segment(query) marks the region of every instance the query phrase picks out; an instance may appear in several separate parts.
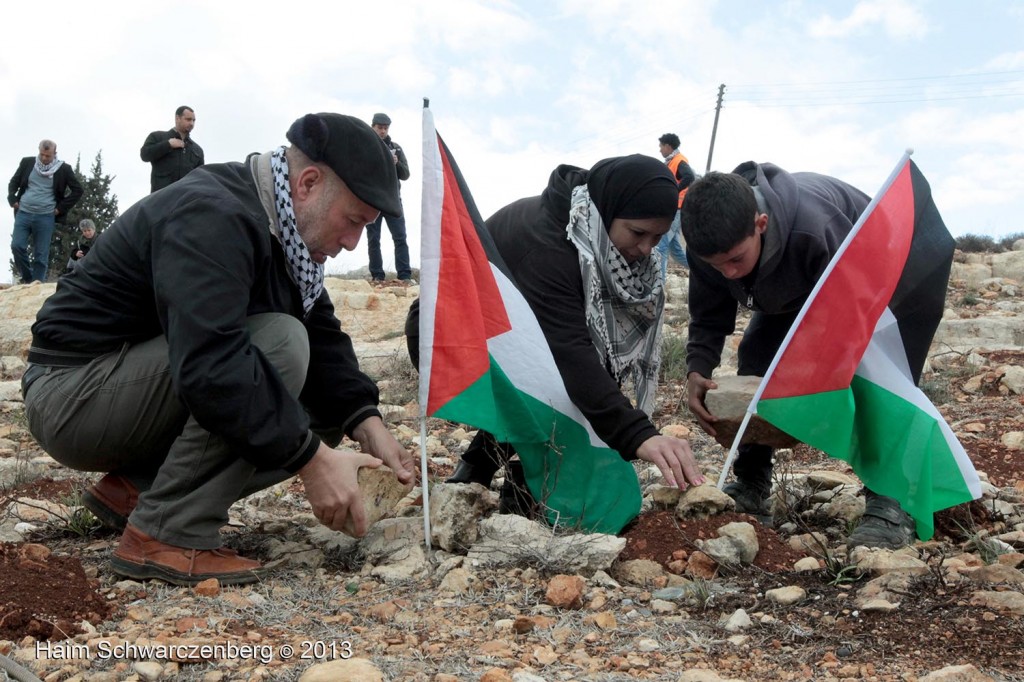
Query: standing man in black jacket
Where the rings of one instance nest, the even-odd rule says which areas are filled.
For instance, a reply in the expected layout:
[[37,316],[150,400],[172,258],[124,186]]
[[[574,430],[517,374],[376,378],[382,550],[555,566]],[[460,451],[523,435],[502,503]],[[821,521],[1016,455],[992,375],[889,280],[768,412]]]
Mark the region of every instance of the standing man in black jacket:
[[[381,248],[381,231],[382,221],[386,221],[394,243],[397,280],[408,283],[412,276],[405,221],[402,215],[393,215],[383,212],[372,224],[367,225],[367,238],[369,254],[369,270],[374,283],[383,282],[385,278]],[[410,172],[408,161],[401,146],[393,142],[389,134],[391,119],[386,113],[375,113],[372,119],[372,127],[390,151],[398,181],[409,180]]]
[[168,131],[155,131],[149,134],[140,151],[141,160],[152,164],[151,181],[151,192],[155,192],[179,180],[192,170],[204,165],[204,154],[202,149],[190,136],[195,124],[195,114],[192,108],[182,105],[175,111],[175,127]]
[[[43,305],[34,324],[28,367],[22,381],[29,429],[49,455],[69,468],[108,473],[83,493],[84,503],[104,524],[124,531],[111,563],[115,573],[139,579],[156,578],[184,586],[215,577],[224,585],[257,581],[260,564],[221,546],[220,532],[232,503],[298,473],[316,518],[331,528],[363,536],[367,523],[357,480],[358,468],[387,464],[403,484],[414,478],[412,457],[388,431],[380,417],[378,387],[359,368],[350,338],[343,332],[324,284],[324,261],[356,246],[365,227],[382,211],[401,213],[391,156],[369,126],[354,117],[325,113],[304,115],[288,129],[289,146],[249,157],[244,163],[211,164],[137,203],[119,217]],[[361,452],[337,445],[344,434],[359,442]]]
[[[57,158],[57,146],[52,140],[42,140],[39,145],[39,156],[24,157],[9,183],[8,194],[9,205],[14,209],[15,221],[11,245],[12,253],[21,283],[46,280],[52,236],[57,222],[64,223],[69,211],[82,196],[83,190],[72,168]],[[31,260],[28,255],[30,245],[32,252]]]

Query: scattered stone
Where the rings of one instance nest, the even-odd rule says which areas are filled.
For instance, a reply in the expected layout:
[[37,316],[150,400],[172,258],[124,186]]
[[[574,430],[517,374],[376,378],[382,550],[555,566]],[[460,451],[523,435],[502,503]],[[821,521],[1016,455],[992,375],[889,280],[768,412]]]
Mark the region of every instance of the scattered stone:
[[626,545],[626,539],[610,535],[597,533],[556,536],[549,527],[518,515],[493,514],[482,521],[480,525],[481,537],[468,552],[467,557],[474,566],[536,565],[539,561],[547,571],[590,574],[595,571],[608,569]]
[[858,547],[851,552],[851,560],[859,571],[872,574],[877,576],[886,573],[895,571],[916,574],[924,574],[929,572],[927,564],[919,559],[902,552],[885,549],[875,548]]
[[498,507],[498,495],[479,484],[453,484],[441,483],[431,486],[430,501],[430,517],[432,541],[445,550],[451,552],[465,553],[479,538],[480,519]]
[[661,648],[661,646],[656,640],[649,638],[641,638],[636,641],[636,647],[638,651],[645,652],[650,652],[655,651]]
[[994,682],[995,679],[981,672],[974,666],[970,664],[949,666],[929,673],[919,678],[917,682]]
[[683,493],[678,487],[659,484],[652,484],[647,488],[646,493],[656,507],[663,508],[671,508],[677,506]]
[[1003,434],[1000,438],[1000,442],[1009,449],[1017,451],[1024,450],[1024,431],[1011,431]]
[[134,670],[139,676],[143,680],[150,682],[160,679],[163,675],[163,664],[151,661],[140,661],[134,663]]
[[439,591],[446,592],[458,595],[465,594],[471,591],[474,584],[478,582],[477,576],[467,569],[461,567],[450,570],[442,580],[438,587]]
[[1018,592],[978,591],[973,594],[970,601],[971,605],[981,606],[987,608],[999,611],[1007,612],[1017,616],[1024,616],[1024,594]]
[[866,612],[875,612],[886,613],[894,611],[899,607],[899,604],[894,604],[884,599],[872,599],[865,602],[860,608]]
[[[511,676],[503,668],[490,668],[481,675],[479,682],[514,682]],[[303,682],[301,678],[299,682]]]
[[19,554],[22,560],[34,562],[44,562],[52,553],[50,549],[46,546],[34,543],[28,543],[19,548]]
[[1001,368],[1004,373],[1000,383],[1010,392],[1016,395],[1024,395],[1024,367],[1013,365],[1009,365]]
[[820,570],[821,567],[818,560],[812,557],[805,557],[794,563],[793,570],[797,572],[812,572]]
[[859,481],[853,477],[839,472],[828,471],[823,470],[809,473],[806,479],[808,487],[813,491],[830,490],[843,486],[855,486],[859,485]]
[[711,670],[696,669],[683,672],[677,682],[745,682],[744,680],[736,678],[723,678],[716,672]]
[[724,624],[724,629],[729,632],[737,632],[752,626],[752,622],[745,610],[741,608],[733,612],[726,620]]
[[193,590],[198,596],[215,597],[220,593],[221,587],[219,581],[215,578],[211,578],[200,582],[194,586]]
[[610,611],[602,611],[597,613],[588,615],[584,620],[585,623],[589,623],[602,630],[612,630],[616,628],[618,624],[615,614]]
[[687,560],[686,575],[695,578],[709,580],[715,577],[717,570],[717,565],[713,559],[702,551],[694,551]]
[[656,581],[664,576],[664,571],[661,565],[655,561],[644,559],[638,559],[621,562],[615,567],[615,574],[618,580],[629,584],[641,586],[653,585]]
[[997,563],[1015,568],[1019,568],[1024,567],[1024,553],[1016,552],[1010,552],[1008,553],[1002,554],[997,557]]
[[864,514],[866,502],[863,497],[844,492],[834,496],[825,508],[826,513],[829,517],[838,519],[845,524],[852,524],[861,518]]
[[806,598],[806,591],[802,588],[798,586],[787,586],[778,588],[765,591],[765,596],[768,601],[783,605],[791,605],[799,602]]
[[682,424],[669,424],[664,426],[661,430],[662,435],[668,436],[680,439],[689,439],[692,433],[690,428]]
[[572,609],[580,608],[583,603],[583,596],[586,584],[582,577],[574,575],[556,575],[549,582],[546,593],[545,602],[557,608]]
[[652,593],[652,600],[678,601],[683,599],[693,590],[688,586],[673,586],[660,589]]
[[544,678],[525,671],[520,670],[513,673],[512,676],[512,682],[547,682]]
[[674,603],[670,601],[656,599],[652,599],[649,606],[652,612],[659,614],[668,614],[676,612],[678,610],[678,606]]
[[988,565],[972,570],[963,572],[973,581],[982,583],[997,584],[1024,585],[1024,573],[1012,567],[999,563]]
[[365,658],[351,658],[349,659],[337,659],[324,663],[314,665],[305,671],[299,678],[299,682],[385,682],[384,674],[369,660]]
[[738,567],[742,564],[739,545],[732,538],[726,537],[719,537],[706,540],[698,540],[697,543],[701,550],[709,556],[719,565],[730,567]]
[[745,522],[732,522],[719,527],[718,532],[719,536],[730,539],[737,548],[739,554],[740,562],[745,565],[752,564],[759,550],[759,545],[756,532],[752,524]]
[[675,515],[680,518],[705,518],[735,509],[735,501],[711,483],[699,486],[692,486],[682,493],[675,510]]
[[821,555],[825,549],[829,548],[829,541],[826,535],[817,531],[810,534],[793,535],[787,541],[789,546],[796,551],[807,552],[816,555]]

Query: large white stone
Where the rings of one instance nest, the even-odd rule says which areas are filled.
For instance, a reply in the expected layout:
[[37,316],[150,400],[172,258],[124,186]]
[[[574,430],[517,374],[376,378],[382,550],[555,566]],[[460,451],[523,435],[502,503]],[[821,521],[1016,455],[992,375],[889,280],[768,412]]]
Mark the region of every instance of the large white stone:
[[556,535],[550,528],[542,524],[517,515],[494,514],[482,521],[480,527],[481,537],[468,552],[467,559],[476,566],[535,565],[554,572],[591,574],[598,570],[607,570],[625,547],[627,539],[599,533],[591,534]]

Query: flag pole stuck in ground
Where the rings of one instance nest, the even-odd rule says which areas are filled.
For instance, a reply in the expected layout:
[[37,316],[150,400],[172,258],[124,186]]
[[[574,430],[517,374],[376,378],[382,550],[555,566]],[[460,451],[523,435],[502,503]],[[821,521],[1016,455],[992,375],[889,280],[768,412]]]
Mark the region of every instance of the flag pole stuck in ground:
[[915,520],[919,538],[928,540],[934,532],[933,512],[981,497],[980,482],[970,459],[942,416],[917,386],[934,333],[941,319],[955,244],[933,202],[928,183],[911,159],[909,149],[843,242],[808,297],[756,391],[727,457],[718,484],[721,489],[747,424],[754,412],[799,440],[849,463],[862,482],[874,492],[895,498]]
[[[600,440],[585,417],[570,400],[542,330],[493,243],[452,154],[435,130],[431,109],[423,110],[423,168],[419,361],[421,418],[436,417],[459,422],[491,433],[499,443],[511,443],[521,458],[527,486],[547,522],[556,527],[615,533],[639,513],[641,497],[636,473],[631,464]],[[421,442],[425,510],[427,501],[425,442]]]

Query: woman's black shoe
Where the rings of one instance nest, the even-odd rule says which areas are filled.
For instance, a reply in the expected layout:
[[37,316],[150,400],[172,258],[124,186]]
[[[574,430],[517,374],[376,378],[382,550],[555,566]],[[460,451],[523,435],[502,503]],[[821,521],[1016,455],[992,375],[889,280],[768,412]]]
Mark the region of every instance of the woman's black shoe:
[[454,472],[446,481],[446,483],[477,483],[489,488],[496,470],[491,468],[472,464],[461,459],[460,460]]
[[500,491],[498,514],[514,514],[533,519],[537,504],[527,485],[521,461],[515,460],[506,463],[504,483]]

